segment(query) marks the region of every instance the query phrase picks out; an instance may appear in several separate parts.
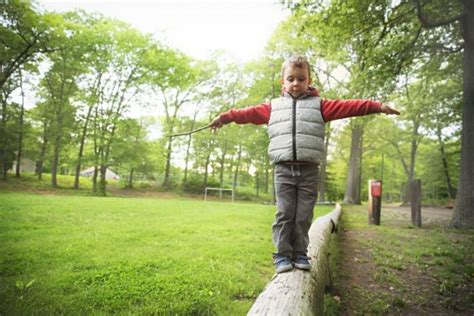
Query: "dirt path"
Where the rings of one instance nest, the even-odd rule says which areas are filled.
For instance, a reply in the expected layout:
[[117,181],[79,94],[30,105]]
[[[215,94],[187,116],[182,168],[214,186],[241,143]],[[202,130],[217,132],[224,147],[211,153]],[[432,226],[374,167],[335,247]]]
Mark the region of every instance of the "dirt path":
[[[439,220],[442,221],[450,221],[453,215],[454,209],[450,208],[440,207],[422,207],[421,210],[422,219],[422,223],[425,221]],[[395,212],[402,214],[406,217],[411,218],[411,208],[408,206],[394,206],[388,205],[382,207],[382,211],[387,210]]]
[[473,231],[459,231],[448,228],[453,214],[453,209],[437,207],[422,207],[422,228],[414,228],[411,224],[411,207],[383,206],[380,226],[367,225],[368,213],[364,207],[345,207],[341,224],[343,228],[336,236],[338,247],[335,251],[338,263],[334,270],[336,275],[332,298],[338,308],[327,314],[345,315],[474,315],[474,288],[471,269],[474,265],[474,258],[470,250],[474,249]]

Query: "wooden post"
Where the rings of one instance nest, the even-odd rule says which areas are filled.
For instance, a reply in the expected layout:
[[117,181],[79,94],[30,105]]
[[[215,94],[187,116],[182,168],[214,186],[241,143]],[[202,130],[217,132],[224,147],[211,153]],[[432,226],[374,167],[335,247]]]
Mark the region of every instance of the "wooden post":
[[326,286],[329,286],[331,282],[328,260],[328,250],[331,233],[336,231],[337,224],[341,213],[341,207],[338,203],[335,209],[330,213],[316,219],[313,223],[310,229],[309,234],[310,243],[308,249],[308,255],[311,259],[311,271],[304,271],[296,269],[286,273],[276,274],[261,293],[249,311],[248,315],[319,315],[323,315],[323,301]]
[[369,225],[380,225],[381,210],[382,188],[382,182],[379,180],[369,180],[368,185],[368,194],[369,200],[368,204],[369,216]]
[[414,226],[421,227],[421,180],[419,179],[418,179],[411,181],[410,186],[411,208],[411,215],[412,223]]

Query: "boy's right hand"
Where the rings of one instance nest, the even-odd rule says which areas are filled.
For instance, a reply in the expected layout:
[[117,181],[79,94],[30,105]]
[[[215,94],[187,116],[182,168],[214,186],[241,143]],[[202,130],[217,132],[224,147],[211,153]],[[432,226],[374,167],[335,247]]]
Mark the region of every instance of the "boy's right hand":
[[400,115],[400,112],[396,110],[385,104],[381,104],[381,112],[386,114],[389,115]]
[[209,125],[210,128],[215,132],[217,129],[222,127],[225,123],[220,119],[220,116],[217,116]]

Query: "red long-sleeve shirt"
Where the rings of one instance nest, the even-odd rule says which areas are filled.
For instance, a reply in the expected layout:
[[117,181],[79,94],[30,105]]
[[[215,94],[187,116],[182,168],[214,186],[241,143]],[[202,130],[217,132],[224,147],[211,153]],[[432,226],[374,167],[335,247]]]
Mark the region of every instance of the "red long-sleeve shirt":
[[[381,102],[359,99],[335,100],[321,99],[321,110],[324,121],[327,122],[339,119],[356,116],[361,116],[374,113],[381,113]],[[250,123],[259,125],[264,124],[268,124],[270,118],[271,108],[271,103],[263,103],[257,105],[239,109],[232,109],[224,113],[220,114],[220,120],[224,123],[234,122],[238,124]],[[319,96],[318,95],[317,91],[311,95]]]

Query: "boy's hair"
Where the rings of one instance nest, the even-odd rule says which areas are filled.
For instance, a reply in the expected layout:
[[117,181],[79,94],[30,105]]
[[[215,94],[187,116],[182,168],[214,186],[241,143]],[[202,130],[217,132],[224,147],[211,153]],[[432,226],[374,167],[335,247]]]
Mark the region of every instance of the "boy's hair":
[[287,67],[291,66],[299,68],[306,68],[308,71],[308,78],[310,81],[311,77],[311,70],[310,65],[306,57],[297,55],[296,56],[292,56],[288,58],[283,62],[281,70],[281,74],[283,79],[284,79],[284,72]]

